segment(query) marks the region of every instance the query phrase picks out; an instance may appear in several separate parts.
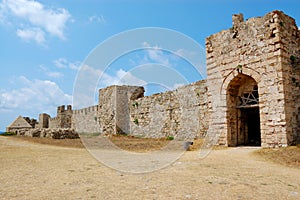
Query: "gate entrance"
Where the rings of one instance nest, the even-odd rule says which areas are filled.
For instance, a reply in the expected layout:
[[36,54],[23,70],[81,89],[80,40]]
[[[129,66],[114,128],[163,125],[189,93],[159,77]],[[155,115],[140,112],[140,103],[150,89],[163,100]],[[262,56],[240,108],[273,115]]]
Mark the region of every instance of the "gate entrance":
[[227,113],[228,129],[228,136],[227,134],[228,142],[228,146],[246,145],[253,146],[260,146],[261,144],[260,122],[259,105],[259,100],[257,83],[253,78],[243,74],[238,74],[231,82],[228,87],[227,91],[227,105],[228,109]]
[[236,136],[241,135],[244,140],[244,141],[238,145],[242,145],[255,146],[260,146],[261,144],[260,127],[259,108],[257,107],[253,107],[251,108],[240,108],[241,119],[240,122],[241,123],[240,128],[240,133]]

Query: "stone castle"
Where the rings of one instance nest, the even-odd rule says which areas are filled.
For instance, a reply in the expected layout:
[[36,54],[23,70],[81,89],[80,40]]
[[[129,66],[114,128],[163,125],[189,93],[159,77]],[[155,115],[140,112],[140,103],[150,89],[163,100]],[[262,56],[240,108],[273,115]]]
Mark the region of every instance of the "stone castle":
[[[144,137],[160,137],[173,136],[180,139],[187,139],[200,138],[208,134],[215,134],[219,136],[218,143],[222,145],[230,146],[245,145],[255,145],[266,147],[286,146],[300,143],[300,32],[294,19],[279,11],[273,11],[262,17],[252,18],[245,21],[242,14],[233,15],[233,27],[210,36],[206,40],[207,72],[207,79],[181,87],[176,90],[144,97],[144,88],[136,86],[111,86],[99,90],[99,101],[98,105],[74,111],[70,105],[57,107],[57,117],[53,118],[46,114],[40,114],[38,123],[35,128],[39,130],[46,129],[55,130],[61,128],[71,128],[77,133],[90,133],[111,134],[122,133]],[[6,131],[27,131],[33,127],[18,127],[17,120],[8,127]]]

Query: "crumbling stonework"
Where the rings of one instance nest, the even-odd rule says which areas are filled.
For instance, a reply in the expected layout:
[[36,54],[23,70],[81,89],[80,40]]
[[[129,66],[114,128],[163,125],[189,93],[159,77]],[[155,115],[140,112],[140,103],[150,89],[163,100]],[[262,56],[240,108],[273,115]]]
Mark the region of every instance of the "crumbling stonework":
[[55,118],[51,118],[49,122],[49,128],[71,128],[72,124],[72,106],[70,105],[67,106],[67,110],[65,110],[65,106],[64,105],[57,107],[57,116]]
[[128,104],[131,99],[139,98],[144,96],[144,88],[136,86],[111,86],[106,88],[99,90],[99,103],[98,118],[100,129],[100,133],[106,133],[110,134],[115,133],[129,133],[130,128],[129,125],[129,106]]
[[149,137],[157,137],[157,138],[169,136],[173,136],[178,139],[189,139],[200,138],[207,133],[209,115],[208,117],[207,90],[206,81],[201,81],[179,88],[173,91],[153,95],[135,100],[130,101],[130,128],[131,126],[130,134],[138,136]]
[[58,128],[52,129],[40,128],[35,128],[31,129],[23,129],[18,131],[18,135],[21,136],[39,137],[43,137],[57,139],[72,139],[79,138],[78,132],[77,134],[74,130],[74,129],[65,128],[67,129]]
[[[250,91],[243,91],[239,86],[244,84],[245,81],[250,81],[253,86],[256,85],[258,89],[259,102],[255,105],[259,110],[259,123],[261,144],[263,147],[284,146],[299,142],[299,121],[296,116],[299,116],[299,80],[299,68],[294,66],[291,60],[292,56],[300,58],[300,34],[294,20],[280,11],[274,11],[260,18],[253,18],[243,21],[242,15],[233,15],[233,27],[227,31],[222,31],[207,38],[206,42],[207,60],[207,81],[209,92],[209,98],[212,102],[211,119],[209,126],[209,131],[220,135],[219,143],[231,146],[245,144],[245,141],[241,141],[236,138],[242,138],[252,133],[247,133],[248,125],[240,119],[246,117],[242,113],[242,108],[238,108],[240,98]],[[240,91],[232,92],[232,87]]]

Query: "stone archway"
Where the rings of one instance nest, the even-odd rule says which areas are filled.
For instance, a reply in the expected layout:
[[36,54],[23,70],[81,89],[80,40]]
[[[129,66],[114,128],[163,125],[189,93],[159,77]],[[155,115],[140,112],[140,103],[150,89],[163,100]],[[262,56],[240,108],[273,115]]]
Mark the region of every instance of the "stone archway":
[[227,88],[227,93],[226,97],[227,103],[227,116],[228,132],[227,136],[228,146],[247,145],[251,145],[260,146],[261,144],[260,122],[259,105],[259,99],[257,82],[251,77],[240,73],[232,79]]

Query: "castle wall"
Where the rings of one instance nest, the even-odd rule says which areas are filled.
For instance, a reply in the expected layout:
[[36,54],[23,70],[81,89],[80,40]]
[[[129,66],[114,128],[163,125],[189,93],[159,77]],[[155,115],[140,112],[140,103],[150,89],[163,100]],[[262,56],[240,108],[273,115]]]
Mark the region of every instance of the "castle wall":
[[124,133],[128,134],[130,130],[129,113],[129,109],[128,102],[132,99],[136,99],[144,96],[144,88],[136,86],[111,86],[106,88],[99,90],[99,109],[98,114],[100,125],[100,133],[114,134],[117,133]]
[[73,110],[72,123],[72,128],[78,133],[100,133],[100,128],[98,114],[98,105],[94,106],[90,106],[90,107],[77,110]]
[[53,117],[55,118],[50,118],[49,121],[49,128],[51,129],[55,128],[59,128],[59,121],[57,117]]
[[300,143],[300,32],[297,27],[294,19],[282,13],[278,13],[277,20],[281,25],[277,26],[278,32],[277,34],[280,38],[280,51],[282,66],[284,94],[285,96],[284,101],[285,109],[286,117],[285,115],[287,134],[287,139],[289,144],[293,144]]
[[37,124],[37,128],[47,128],[49,127],[49,123],[50,117],[48,114],[44,113],[43,113],[39,115],[39,124]]
[[100,133],[106,134],[104,133],[112,134],[116,133],[116,119],[115,114],[116,100],[116,96],[115,87],[117,86],[110,86],[99,90],[99,102],[98,113],[100,129]]
[[291,69],[288,60],[288,52],[299,44],[296,37],[289,39],[284,39],[284,37],[290,37],[297,28],[291,18],[278,11],[274,11],[260,18],[254,18],[244,21],[242,15],[233,15],[233,28],[210,36],[206,40],[207,62],[207,83],[209,86],[209,98],[212,103],[211,118],[209,126],[209,133],[220,134],[219,144],[234,145],[237,144],[231,143],[238,133],[234,118],[238,112],[234,105],[227,101],[229,93],[228,89],[232,80],[233,80],[241,74],[252,77],[258,83],[261,138],[261,144],[263,147],[280,146],[284,146],[293,142],[293,129],[297,129],[295,121],[297,113],[295,109],[294,96],[291,91],[296,87],[291,87],[290,74]]
[[130,126],[131,128],[130,133],[131,135],[147,137],[160,137],[173,136],[179,139],[190,139],[202,137],[206,132],[208,128],[208,123],[209,117],[208,113],[207,90],[206,81],[201,81],[179,88],[173,91],[157,94],[134,100],[131,100],[129,104],[130,112]]

